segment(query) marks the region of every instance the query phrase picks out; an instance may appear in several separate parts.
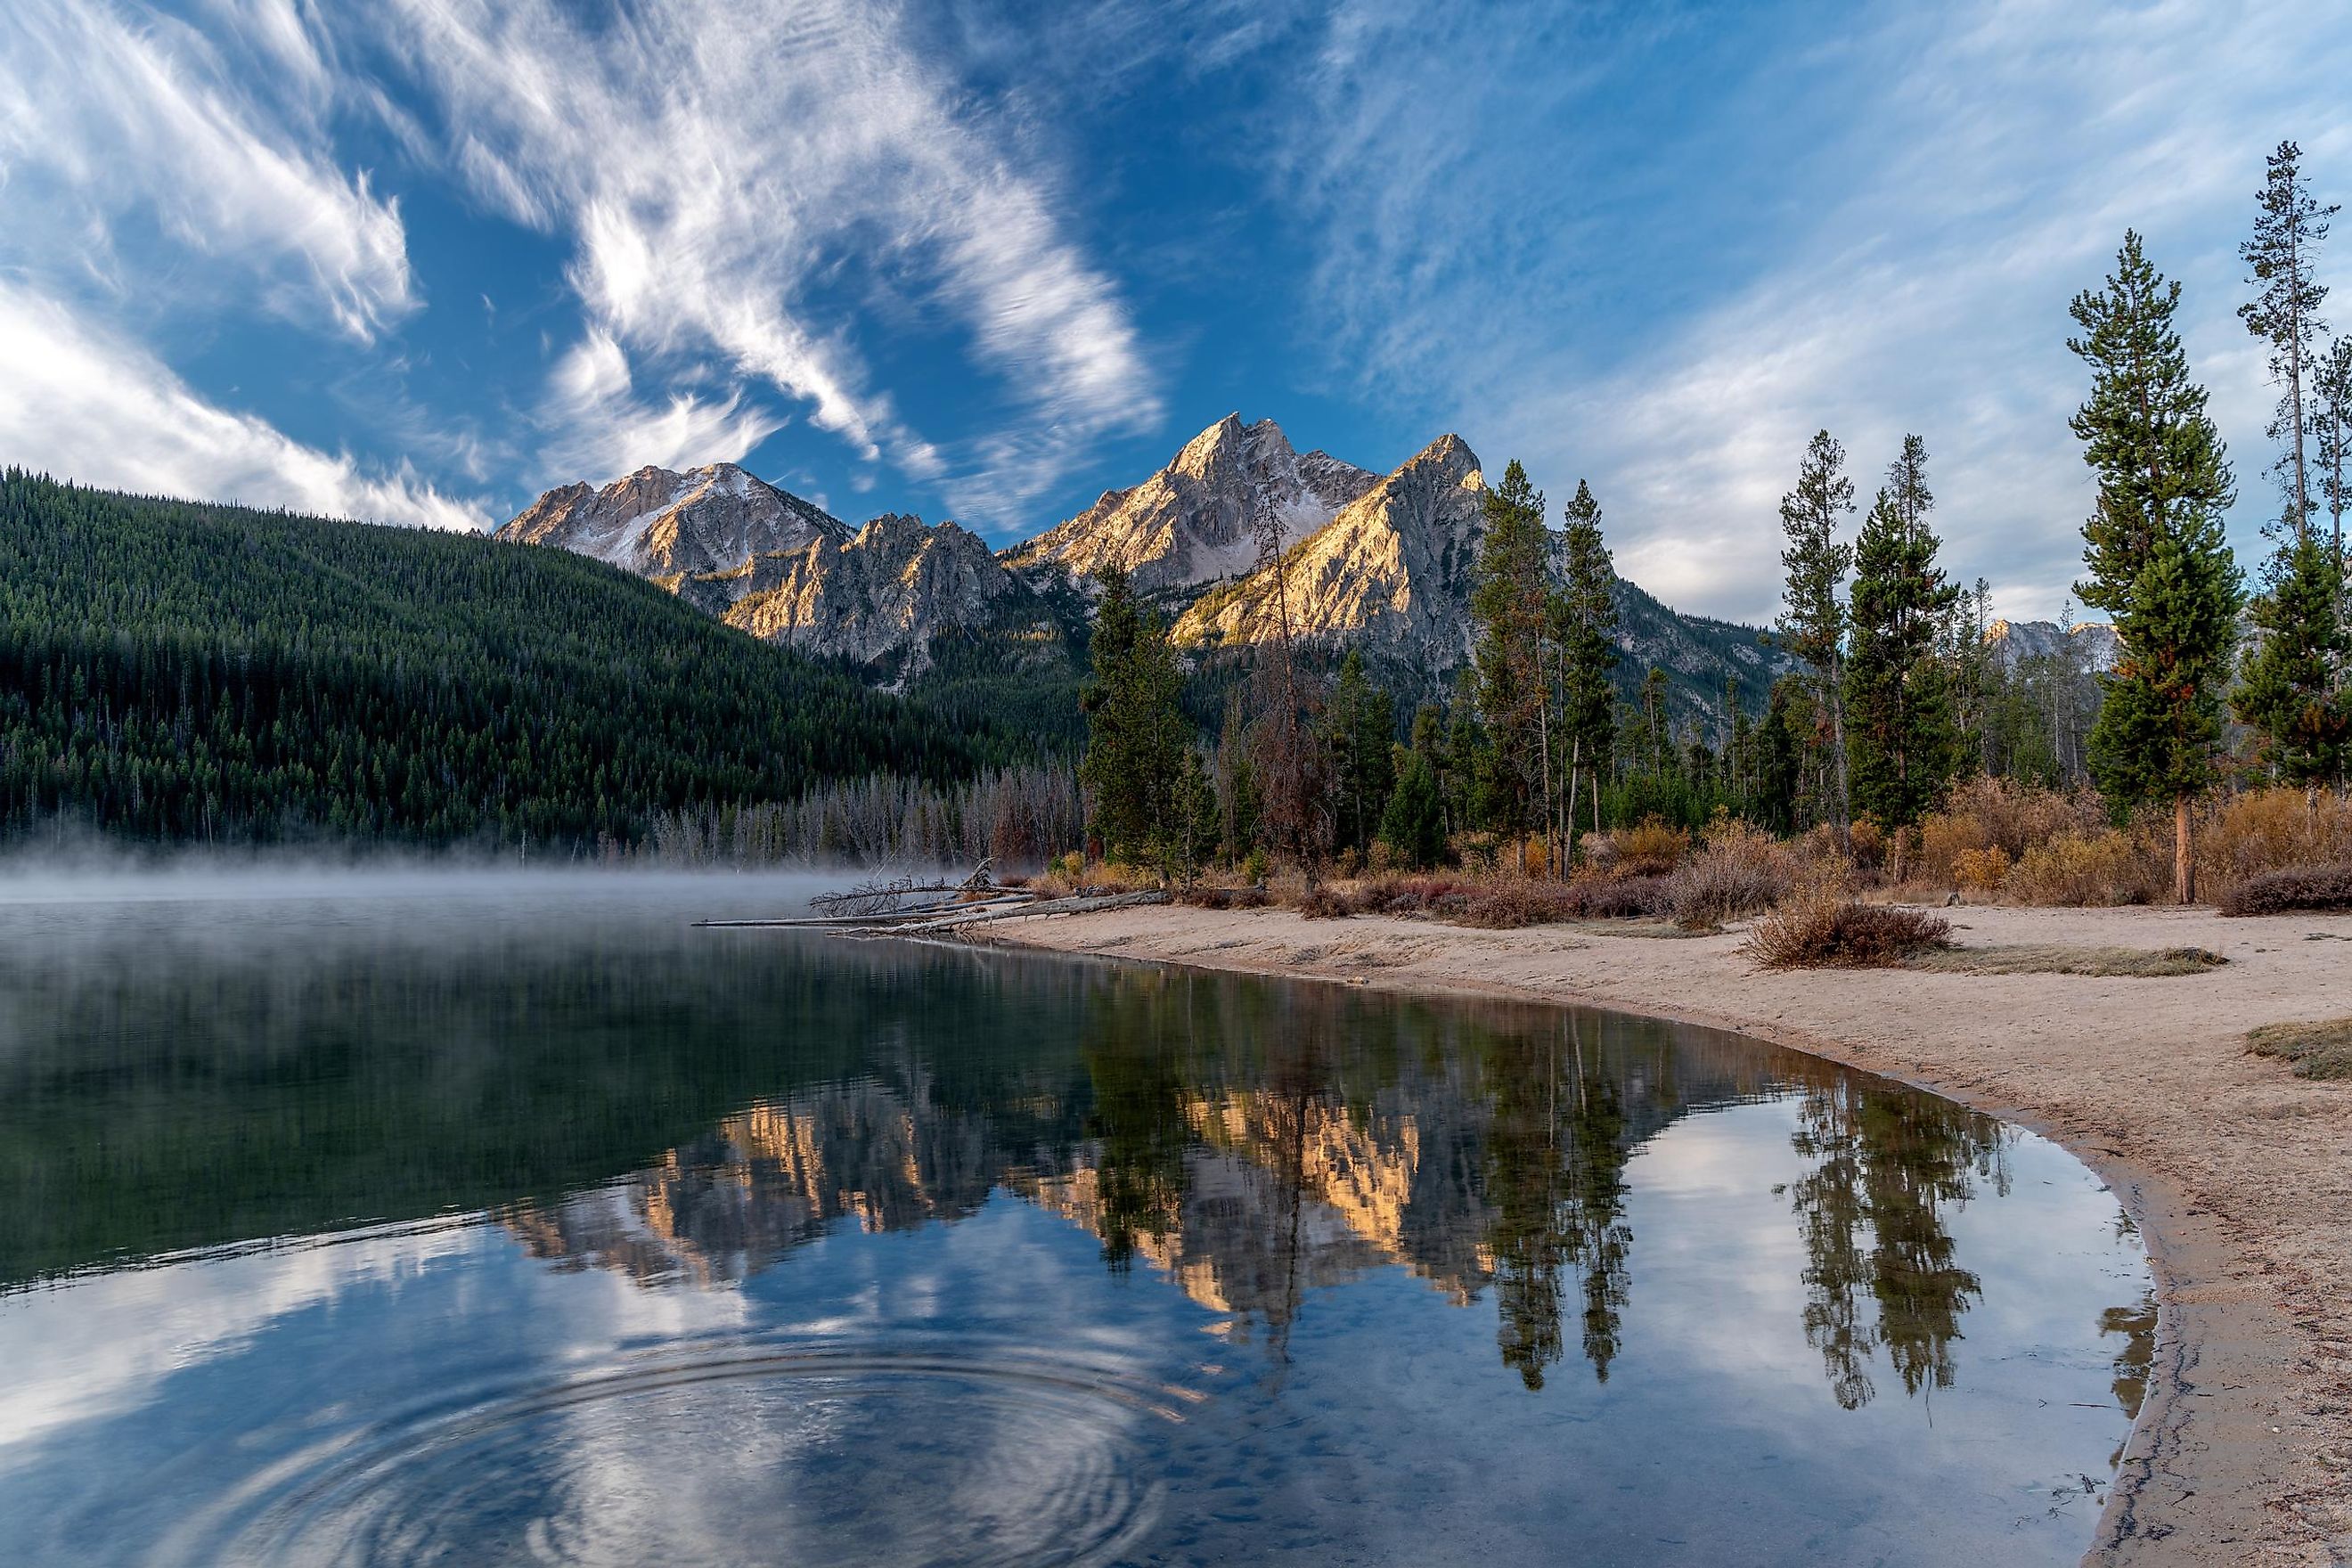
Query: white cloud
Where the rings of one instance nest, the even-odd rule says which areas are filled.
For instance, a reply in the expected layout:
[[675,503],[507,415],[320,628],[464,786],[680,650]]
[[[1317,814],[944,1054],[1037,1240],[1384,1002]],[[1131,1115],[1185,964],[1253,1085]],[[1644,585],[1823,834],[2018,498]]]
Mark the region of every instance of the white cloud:
[[195,499],[234,500],[360,520],[455,529],[481,528],[489,521],[485,507],[445,495],[404,468],[390,473],[366,470],[348,454],[331,455],[294,441],[263,420],[221,408],[199,396],[147,350],[80,321],[65,305],[0,279],[0,460],[100,487]]
[[[320,119],[331,93],[327,66],[287,0],[231,6],[232,35],[263,68],[241,72],[192,26],[103,0],[12,0],[0,13],[0,170],[6,173],[7,217],[0,250],[55,268],[112,269],[111,226],[127,215],[152,218],[174,242],[199,255],[233,257],[262,274],[266,303],[296,321],[321,319],[364,342],[415,305],[398,204],[375,194],[365,174],[345,175],[328,154]],[[256,81],[275,84],[275,100],[257,98]],[[172,283],[185,287],[184,269],[173,268]]]
[[[1118,294],[1053,221],[1053,191],[966,113],[953,89],[904,46],[891,8],[853,0],[785,7],[698,0],[656,8],[625,6],[596,26],[546,0],[399,0],[382,19],[382,37],[438,103],[450,163],[479,200],[521,223],[568,233],[578,245],[571,276],[595,328],[653,370],[717,352],[736,378],[766,383],[811,405],[810,418],[868,459],[885,457],[911,478],[940,482],[958,507],[1011,508],[1051,487],[1105,434],[1149,427],[1160,407]],[[950,451],[926,443],[876,389],[847,331],[835,327],[877,298],[903,292],[947,305],[967,330],[978,365],[1005,384],[1003,416],[1021,438],[978,439]],[[711,416],[700,404],[678,418],[681,433]]]
[[651,405],[635,395],[628,356],[608,332],[593,331],[562,358],[551,378],[549,395],[538,416],[549,437],[539,460],[549,472],[606,479],[649,464],[676,470],[740,459],[784,423],[782,417],[733,392],[715,400],[678,393],[665,405]]

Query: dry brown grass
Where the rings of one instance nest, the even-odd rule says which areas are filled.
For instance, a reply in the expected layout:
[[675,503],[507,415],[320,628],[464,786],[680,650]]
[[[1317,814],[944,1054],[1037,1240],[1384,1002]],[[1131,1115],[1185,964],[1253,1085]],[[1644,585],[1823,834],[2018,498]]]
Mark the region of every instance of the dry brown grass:
[[1707,929],[1768,909],[1787,895],[1796,879],[1798,868],[1794,852],[1768,834],[1741,820],[1720,817],[1708,829],[1703,847],[1684,860],[1666,879],[1665,905],[1676,921],[1691,929]]
[[2225,958],[2202,948],[2184,947],[2158,950],[2051,944],[1981,947],[1951,947],[1919,953],[1905,966],[1930,972],[1977,974],[2052,973],[2085,976],[2153,978],[2204,973],[2227,963]]
[[2284,1023],[2260,1026],[2247,1035],[2248,1047],[2252,1053],[2282,1058],[2293,1063],[2299,1077],[2320,1079],[2352,1079],[2352,1017],[2302,1023]]
[[1949,944],[1950,922],[1925,910],[1903,906],[1863,903],[1835,883],[1819,882],[1806,886],[1756,922],[1742,950],[1763,968],[1848,967],[1895,967],[1920,953]]

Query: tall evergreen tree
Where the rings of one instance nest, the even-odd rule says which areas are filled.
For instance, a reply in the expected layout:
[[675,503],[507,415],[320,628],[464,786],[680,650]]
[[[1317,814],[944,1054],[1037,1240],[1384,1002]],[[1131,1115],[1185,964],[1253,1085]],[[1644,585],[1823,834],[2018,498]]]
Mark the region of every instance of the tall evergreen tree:
[[1493,751],[1490,805],[1493,826],[1516,840],[1521,871],[1525,869],[1525,836],[1538,819],[1544,776],[1545,686],[1540,660],[1549,593],[1549,534],[1544,520],[1544,499],[1516,459],[1507,465],[1500,484],[1483,497],[1483,525],[1470,606],[1479,633],[1475,653],[1477,700]]
[[2336,608],[2342,584],[2331,548],[2307,534],[2285,541],[2269,567],[2267,590],[2252,606],[2260,641],[2248,656],[2231,703],[2239,720],[2261,732],[2264,759],[2283,781],[2312,786],[2342,784],[2352,755],[2352,700],[2336,677],[2348,644]]
[[1368,854],[1395,782],[1393,701],[1388,692],[1370,683],[1360,649],[1351,648],[1345,658],[1328,710],[1328,743],[1333,762],[1337,844]]
[[2088,763],[2100,789],[2118,808],[2168,800],[2175,809],[2175,895],[2184,904],[2195,896],[2189,803],[2212,779],[2221,731],[2220,689],[2228,673],[2242,580],[2222,532],[2222,515],[2233,493],[2224,449],[2171,322],[2181,292],[2146,259],[2139,235],[2128,231],[2104,289],[2079,294],[2070,310],[2082,332],[2067,345],[2093,369],[2093,389],[2071,424],[2098,479],[2097,505],[2084,527],[2087,579],[2075,589],[2084,602],[2111,614],[2121,647],[2090,742]]
[[1591,806],[1597,829],[1601,771],[1614,741],[1615,692],[1612,673],[1620,660],[1614,639],[1618,620],[1613,596],[1614,567],[1601,528],[1601,513],[1585,481],[1580,479],[1575,496],[1565,509],[1563,580],[1549,604],[1559,671],[1561,737],[1556,743],[1566,756],[1562,843],[1572,837],[1577,812],[1577,779],[1580,771],[1591,778]]
[[1257,845],[1259,827],[1257,794],[1240,691],[1229,691],[1216,754],[1215,783],[1220,825],[1220,849],[1227,864],[1239,865]]
[[1102,589],[1091,639],[1093,678],[1081,698],[1089,725],[1089,743],[1080,765],[1080,779],[1093,795],[1093,821],[1108,857],[1148,862],[1160,860],[1172,874],[1191,818],[1178,796],[1190,752],[1187,723],[1178,704],[1182,677],[1160,620],[1138,600],[1125,571],[1108,567],[1096,576]]
[[1853,563],[1853,548],[1837,541],[1836,532],[1843,516],[1854,510],[1853,482],[1843,475],[1844,451],[1826,430],[1822,430],[1810,441],[1795,488],[1780,500],[1780,517],[1788,542],[1783,552],[1785,607],[1776,627],[1783,646],[1810,668],[1816,710],[1827,733],[1816,737],[1811,752],[1824,761],[1829,776],[1820,784],[1842,844],[1846,843],[1852,815],[1843,708],[1845,613],[1838,590]]
[[2258,293],[2238,311],[2252,333],[2270,344],[2270,374],[2284,389],[2269,434],[2284,445],[2276,465],[2288,507],[2287,521],[2297,540],[2307,532],[2313,511],[2306,462],[2306,388],[2324,322],[2317,314],[2328,290],[2314,276],[2318,252],[2337,206],[2319,205],[2301,178],[2299,146],[2286,140],[2268,158],[2253,236],[2240,247]]
[[1957,757],[1946,672],[1935,656],[1937,629],[1959,595],[1935,560],[1940,542],[1926,523],[1934,500],[1925,479],[1926,448],[1920,437],[1908,434],[1858,534],[1850,610],[1852,632],[1843,690],[1853,793],[1856,806],[1890,828],[1916,823],[1949,781]]
[[2315,455],[2320,476],[2320,488],[2330,515],[2330,547],[2340,585],[2337,598],[2339,624],[2347,622],[2341,582],[2346,571],[2343,534],[2344,514],[2352,508],[2352,489],[2347,489],[2348,443],[2352,443],[2352,337],[2340,337],[2332,342],[2315,370]]
[[1412,869],[1429,869],[1443,858],[1445,848],[1444,815],[1436,772],[1430,755],[1419,747],[1408,751],[1381,821],[1381,837],[1397,860]]

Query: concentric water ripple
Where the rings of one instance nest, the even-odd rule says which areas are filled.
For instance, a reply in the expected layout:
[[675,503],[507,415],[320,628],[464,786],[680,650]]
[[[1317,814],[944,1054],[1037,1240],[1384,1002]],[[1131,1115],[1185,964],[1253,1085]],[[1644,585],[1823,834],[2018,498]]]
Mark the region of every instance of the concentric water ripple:
[[1090,1563],[1115,1558],[1150,1526],[1161,1492],[1150,1474],[1149,1443],[1201,1394],[1147,1382],[1110,1358],[972,1342],[880,1347],[733,1342],[675,1346],[552,1381],[476,1391],[286,1454],[190,1522],[164,1553],[165,1561],[252,1563],[684,1563],[775,1560],[797,1563]]

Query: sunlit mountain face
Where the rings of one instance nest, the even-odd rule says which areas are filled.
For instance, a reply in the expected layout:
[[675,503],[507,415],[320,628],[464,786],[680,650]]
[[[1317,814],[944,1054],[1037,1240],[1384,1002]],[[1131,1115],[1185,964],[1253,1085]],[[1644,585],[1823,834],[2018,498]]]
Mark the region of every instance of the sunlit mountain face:
[[0,1155],[16,1199],[0,1236],[0,1352],[30,1373],[0,1399],[0,1519],[47,1560],[314,1561],[444,1550],[468,1559],[740,1560],[748,1539],[817,1562],[946,1554],[1054,1561],[1264,1552],[1454,1561],[1469,1540],[1528,1546],[1577,1531],[1628,1561],[1683,1561],[1664,1535],[1720,1559],[1803,1562],[1895,1547],[1906,1498],[1968,1475],[1948,1533],[2013,1561],[2073,1561],[2136,1405],[2148,1348],[2146,1267],[2109,1194],[2056,1148],[1934,1098],[1721,1035],[1640,1020],[1082,962],[688,928],[688,917],[773,910],[797,895],[782,882],[582,879],[466,896],[196,898],[12,912],[0,958]]

